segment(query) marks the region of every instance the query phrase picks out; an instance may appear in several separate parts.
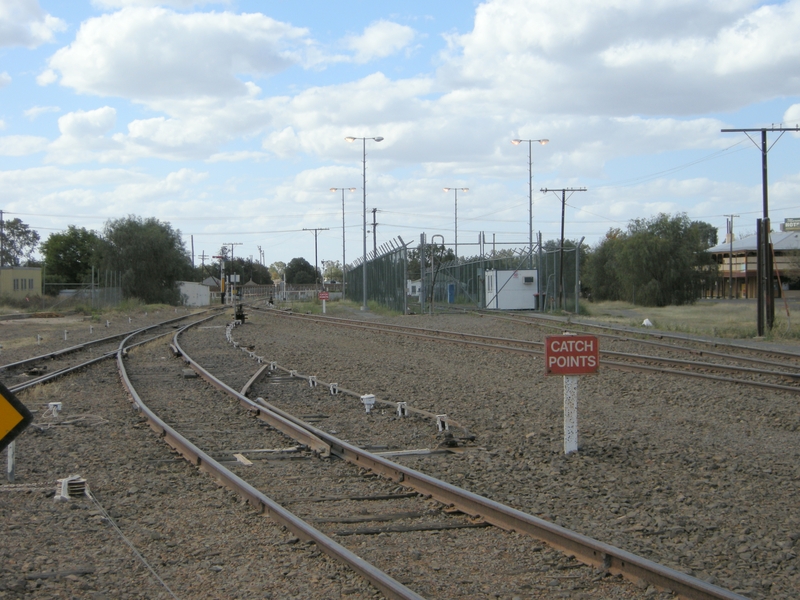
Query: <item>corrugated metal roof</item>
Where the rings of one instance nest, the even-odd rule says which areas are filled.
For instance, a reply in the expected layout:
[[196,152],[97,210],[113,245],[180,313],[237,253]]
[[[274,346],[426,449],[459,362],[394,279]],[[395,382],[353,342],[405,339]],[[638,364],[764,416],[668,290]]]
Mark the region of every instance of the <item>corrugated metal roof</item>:
[[[771,237],[774,250],[786,251],[791,250],[800,250],[800,232],[791,231],[789,232],[772,232]],[[732,248],[734,253],[751,251],[755,253],[757,249],[756,242],[757,238],[755,234],[743,238],[734,240]],[[731,243],[723,243],[706,250],[711,253],[728,253],[731,249]]]

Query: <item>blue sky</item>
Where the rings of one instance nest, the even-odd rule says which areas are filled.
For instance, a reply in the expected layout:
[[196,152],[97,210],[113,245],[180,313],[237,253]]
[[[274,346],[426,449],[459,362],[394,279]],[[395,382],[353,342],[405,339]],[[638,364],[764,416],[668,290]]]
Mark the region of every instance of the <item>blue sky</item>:
[[[330,187],[357,187],[345,195],[346,262],[351,263],[362,253],[362,144],[347,144],[344,136],[385,137],[367,145],[367,212],[376,208],[378,246],[396,238],[417,242],[422,231],[454,243],[455,198],[442,187],[470,188],[458,196],[458,253],[474,255],[479,232],[507,247],[522,248],[528,239],[528,145],[511,145],[514,138],[551,140],[533,147],[533,228],[547,240],[559,237],[560,199],[539,188],[587,187],[567,200],[565,236],[595,245],[613,227],[624,228],[631,219],[678,213],[716,225],[724,239],[726,214],[737,213],[736,234],[753,232],[762,208],[760,151],[742,134],[721,134],[720,129],[800,124],[800,0],[771,3],[736,0],[614,1],[491,0],[486,2],[303,1],[0,0],[0,208],[46,236],[74,225],[100,231],[107,220],[133,214],[168,221],[194,244],[195,256],[216,254],[223,243],[239,242],[234,254],[258,259],[260,246],[266,264],[301,256],[314,261],[314,236],[303,229],[319,228],[319,260],[342,260],[342,196]],[[770,214],[775,229],[784,218],[800,216],[800,139],[787,132],[770,151]]]

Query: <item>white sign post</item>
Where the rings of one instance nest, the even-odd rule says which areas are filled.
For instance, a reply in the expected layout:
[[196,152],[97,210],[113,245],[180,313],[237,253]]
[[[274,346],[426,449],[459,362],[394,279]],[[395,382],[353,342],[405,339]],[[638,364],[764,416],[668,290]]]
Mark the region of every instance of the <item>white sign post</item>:
[[558,336],[547,336],[545,344],[545,375],[562,375],[564,388],[563,408],[564,414],[564,454],[570,454],[578,451],[578,388],[579,376],[596,373],[599,367],[599,351],[597,338],[593,336],[581,335],[562,335]]
[[564,386],[564,453],[569,454],[578,451],[578,388],[579,376],[564,376],[563,380]]

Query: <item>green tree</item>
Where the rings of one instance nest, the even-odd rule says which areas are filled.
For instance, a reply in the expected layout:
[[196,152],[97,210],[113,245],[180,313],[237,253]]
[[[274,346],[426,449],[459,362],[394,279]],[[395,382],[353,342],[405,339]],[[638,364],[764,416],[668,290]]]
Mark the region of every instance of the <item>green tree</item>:
[[285,269],[285,279],[288,284],[311,284],[315,283],[316,279],[319,275],[316,271],[315,267],[303,258],[298,257],[291,260]]
[[172,229],[171,225],[154,218],[144,219],[133,214],[125,218],[108,221],[105,225],[103,239],[100,249],[102,266],[122,273],[121,280],[122,290],[125,297],[136,297],[147,303],[160,303],[175,304],[179,302],[180,295],[176,282],[191,276],[191,266],[189,257],[179,231]]
[[592,253],[589,260],[588,279],[594,300],[626,300],[649,306],[679,305],[694,302],[703,287],[716,276],[716,266],[706,250],[717,240],[709,223],[693,222],[684,214],[674,216],[660,214],[653,218],[631,220],[625,233],[613,229]]
[[28,225],[23,223],[19,218],[16,218],[5,222],[0,232],[0,236],[2,243],[2,250],[0,253],[0,263],[4,266],[21,266],[24,258],[26,262],[32,260],[34,252],[39,243],[40,237],[38,232],[30,229]]
[[324,260],[322,261],[323,267],[323,277],[325,281],[334,281],[341,282],[343,277],[343,272],[340,261],[336,260],[328,261]]
[[94,232],[70,224],[65,232],[50,234],[46,241],[41,244],[41,252],[44,258],[45,271],[48,282],[53,283],[82,283],[90,279],[91,269],[100,240],[99,236]]
[[277,281],[282,280],[286,268],[286,264],[282,261],[276,261],[269,266],[269,270],[273,281]]

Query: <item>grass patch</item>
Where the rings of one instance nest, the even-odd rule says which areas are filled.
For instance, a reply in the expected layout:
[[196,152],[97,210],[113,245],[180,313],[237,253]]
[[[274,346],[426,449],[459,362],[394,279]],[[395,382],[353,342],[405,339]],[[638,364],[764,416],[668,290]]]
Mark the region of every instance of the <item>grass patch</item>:
[[[653,324],[654,328],[662,331],[695,334],[726,338],[751,339],[757,337],[756,308],[755,302],[708,300],[685,306],[645,307],[622,302],[589,303],[582,306],[593,320],[639,328],[645,319],[649,319]],[[790,311],[788,318],[784,307],[780,300],[776,300],[775,324],[772,330],[765,332],[764,339],[772,341],[800,340],[800,306],[796,306],[796,312]]]

